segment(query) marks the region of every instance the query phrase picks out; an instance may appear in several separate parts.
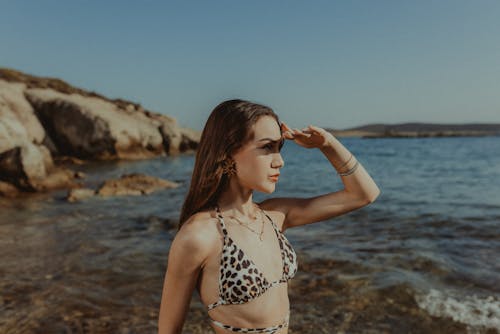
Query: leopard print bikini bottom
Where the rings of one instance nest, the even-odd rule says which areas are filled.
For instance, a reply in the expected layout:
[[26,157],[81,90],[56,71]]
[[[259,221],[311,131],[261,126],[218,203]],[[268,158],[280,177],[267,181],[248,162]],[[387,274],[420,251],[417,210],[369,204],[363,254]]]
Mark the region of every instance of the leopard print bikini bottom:
[[218,321],[211,319],[212,323],[213,323],[217,326],[234,332],[241,333],[267,333],[272,334],[276,333],[279,329],[286,327],[288,327],[289,321],[289,313],[288,313],[282,323],[279,324],[274,326],[262,328],[250,328],[236,327],[224,324]]

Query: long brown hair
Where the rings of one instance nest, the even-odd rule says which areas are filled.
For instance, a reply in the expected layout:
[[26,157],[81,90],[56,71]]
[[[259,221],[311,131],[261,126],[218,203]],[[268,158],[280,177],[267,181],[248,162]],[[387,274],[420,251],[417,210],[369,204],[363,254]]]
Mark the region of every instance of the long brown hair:
[[191,215],[215,205],[221,193],[225,190],[229,183],[229,177],[223,173],[223,162],[230,157],[248,141],[253,139],[252,125],[256,123],[259,118],[266,115],[271,116],[281,125],[279,118],[270,107],[238,99],[221,102],[211,113],[204,127],[196,155],[191,181],[190,188],[182,207],[178,228],[180,229],[182,225]]

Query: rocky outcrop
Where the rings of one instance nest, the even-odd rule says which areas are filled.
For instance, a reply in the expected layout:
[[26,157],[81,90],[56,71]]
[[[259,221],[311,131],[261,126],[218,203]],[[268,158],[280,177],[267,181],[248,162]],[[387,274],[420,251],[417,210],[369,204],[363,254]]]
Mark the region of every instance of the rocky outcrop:
[[40,191],[63,187],[74,186],[74,173],[57,165],[59,161],[80,160],[135,159],[149,158],[160,155],[171,155],[193,150],[197,148],[201,133],[190,129],[180,127],[174,118],[143,109],[140,105],[120,99],[112,100],[95,93],[76,88],[58,79],[36,77],[8,69],[0,69],[0,194],[14,193],[13,189],[20,191]]
[[52,153],[56,155],[74,156],[81,159],[108,159],[112,158],[129,159],[145,158],[164,154],[162,137],[159,130],[160,123],[148,117],[142,113],[137,113],[124,110],[107,101],[94,97],[86,97],[75,94],[67,95],[48,89],[29,89],[24,93],[33,107],[40,121],[49,134],[50,140],[54,145]]

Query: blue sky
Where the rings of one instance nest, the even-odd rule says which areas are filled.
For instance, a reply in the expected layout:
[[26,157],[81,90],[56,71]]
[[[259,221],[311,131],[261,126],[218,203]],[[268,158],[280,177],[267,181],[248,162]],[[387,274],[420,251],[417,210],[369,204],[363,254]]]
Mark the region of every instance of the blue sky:
[[303,127],[312,124],[324,127],[345,128],[372,123],[428,122],[437,123],[500,123],[500,1],[444,1],[187,1],[8,1],[0,0],[0,67],[9,67],[36,75],[58,77],[74,85],[98,92],[112,98],[120,97],[138,102],[148,109],[175,116],[181,125],[201,130],[211,110],[221,101],[232,98],[243,98],[271,106],[291,127]]

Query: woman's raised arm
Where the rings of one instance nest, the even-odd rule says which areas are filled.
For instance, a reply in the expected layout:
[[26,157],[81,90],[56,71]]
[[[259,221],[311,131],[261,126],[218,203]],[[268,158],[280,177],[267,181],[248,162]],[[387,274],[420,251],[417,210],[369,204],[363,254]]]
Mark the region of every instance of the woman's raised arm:
[[283,122],[284,138],[289,139],[306,148],[319,148],[337,171],[342,175],[341,179],[345,189],[309,198],[270,198],[259,204],[265,209],[281,211],[285,217],[282,229],[283,230],[329,219],[357,209],[372,203],[380,193],[378,186],[364,168],[350,152],[331,134],[322,128],[311,126],[302,130],[290,128]]
[[167,268],[165,276],[158,322],[158,334],[177,334],[182,332],[182,328],[188,311],[191,298],[199,275],[211,250],[212,244],[208,238],[204,235],[203,222],[199,220],[197,221],[187,221],[177,233],[172,243],[169,251]]

